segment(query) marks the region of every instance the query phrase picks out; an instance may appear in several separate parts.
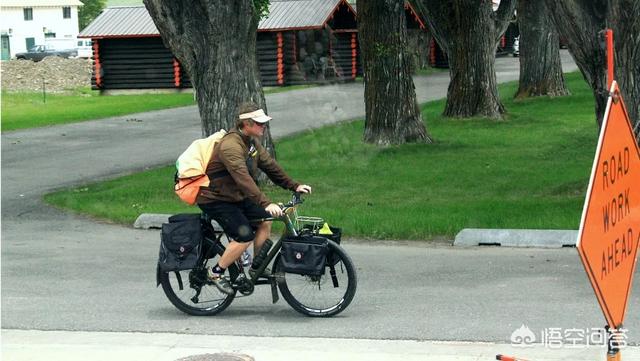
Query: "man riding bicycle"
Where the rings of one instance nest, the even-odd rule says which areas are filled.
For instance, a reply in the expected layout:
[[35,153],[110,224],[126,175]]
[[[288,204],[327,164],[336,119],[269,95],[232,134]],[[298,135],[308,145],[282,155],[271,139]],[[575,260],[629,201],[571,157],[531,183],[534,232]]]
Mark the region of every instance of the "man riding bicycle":
[[224,275],[226,268],[238,259],[253,241],[254,247],[254,254],[258,254],[270,234],[272,221],[250,224],[250,220],[282,216],[282,209],[276,204],[271,202],[256,184],[257,168],[261,169],[274,183],[286,189],[303,193],[311,193],[311,187],[293,181],[269,154],[259,141],[263,135],[267,122],[272,119],[252,101],[239,105],[237,124],[216,146],[212,157],[206,169],[210,182],[209,187],[201,187],[197,199],[198,206],[221,226],[230,239],[230,243],[216,265],[207,270],[209,278],[222,293],[233,294],[233,289],[229,281]]

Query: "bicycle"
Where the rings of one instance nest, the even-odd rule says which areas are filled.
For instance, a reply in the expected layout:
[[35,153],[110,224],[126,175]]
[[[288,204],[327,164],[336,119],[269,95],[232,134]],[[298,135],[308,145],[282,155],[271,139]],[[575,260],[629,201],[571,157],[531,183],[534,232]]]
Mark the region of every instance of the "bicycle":
[[[204,213],[200,216],[203,230],[203,252],[194,268],[182,271],[162,272],[157,269],[157,282],[162,288],[169,301],[178,309],[190,315],[208,316],[220,313],[230,305],[239,292],[242,296],[250,296],[257,285],[270,285],[274,305],[279,299],[278,290],[288,304],[299,313],[313,317],[332,317],[345,310],[354,298],[357,286],[357,277],[355,267],[350,257],[338,243],[340,238],[328,239],[328,254],[323,273],[319,276],[303,275],[285,272],[282,266],[280,251],[284,239],[290,236],[317,235],[324,222],[323,218],[298,216],[297,206],[303,203],[299,193],[294,193],[291,202],[281,205],[283,217],[258,219],[252,222],[273,221],[282,221],[286,226],[280,238],[271,248],[255,274],[249,276],[245,274],[241,261],[234,262],[228,269],[234,293],[228,295],[219,291],[207,277],[207,264],[215,265],[225,249],[221,239],[228,236],[221,230],[213,227],[210,218]],[[271,265],[271,273],[264,272]],[[185,280],[189,281],[185,288]]]

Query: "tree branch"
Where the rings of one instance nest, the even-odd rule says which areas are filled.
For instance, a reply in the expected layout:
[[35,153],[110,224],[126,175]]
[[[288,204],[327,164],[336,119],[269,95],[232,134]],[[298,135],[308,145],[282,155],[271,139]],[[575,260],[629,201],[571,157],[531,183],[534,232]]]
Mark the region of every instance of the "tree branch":
[[517,4],[517,0],[501,0],[498,8],[495,13],[495,28],[496,30],[495,39],[496,45],[500,40],[500,39],[506,30],[510,22],[513,18],[514,12]]
[[451,19],[447,16],[451,11],[452,4],[450,1],[430,0],[410,0],[415,9],[422,14],[424,19],[426,19],[426,24],[429,30],[440,46],[445,52],[449,52],[449,47],[448,40],[450,36],[452,26]]

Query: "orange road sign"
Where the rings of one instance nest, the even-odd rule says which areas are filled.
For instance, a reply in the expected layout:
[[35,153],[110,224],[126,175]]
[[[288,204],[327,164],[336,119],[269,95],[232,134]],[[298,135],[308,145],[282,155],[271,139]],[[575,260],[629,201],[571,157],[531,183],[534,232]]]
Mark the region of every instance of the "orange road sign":
[[640,152],[634,137],[628,114],[616,82],[611,84],[611,90],[599,139],[582,216],[577,245],[578,252],[609,326],[614,329],[622,326],[632,282],[640,236]]

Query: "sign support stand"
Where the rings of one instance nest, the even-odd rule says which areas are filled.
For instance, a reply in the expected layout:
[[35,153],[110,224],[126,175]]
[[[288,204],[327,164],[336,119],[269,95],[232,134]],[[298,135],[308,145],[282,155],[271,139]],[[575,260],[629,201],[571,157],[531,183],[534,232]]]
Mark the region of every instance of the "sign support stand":
[[610,89],[612,83],[614,79],[614,61],[613,38],[613,31],[610,29],[605,29],[606,47],[607,74],[607,89]]
[[623,324],[630,294],[640,241],[640,152],[619,87],[614,78],[614,56],[613,31],[606,28],[603,32],[606,43],[606,82],[609,86],[607,104],[603,120],[584,206],[576,248],[606,320],[607,361],[621,361],[621,348],[626,345]]
[[607,332],[608,349],[607,354],[607,361],[621,361],[620,344],[619,345],[620,339],[620,334],[619,329],[622,327],[613,330],[607,325],[605,328]]
[[[613,40],[613,33],[612,29],[605,29],[606,47],[607,75],[607,88],[610,89],[614,78],[614,63]],[[607,342],[608,346],[607,357],[607,361],[621,361],[621,355],[618,342],[619,333],[618,330],[611,330],[608,324],[605,328],[607,332]]]

